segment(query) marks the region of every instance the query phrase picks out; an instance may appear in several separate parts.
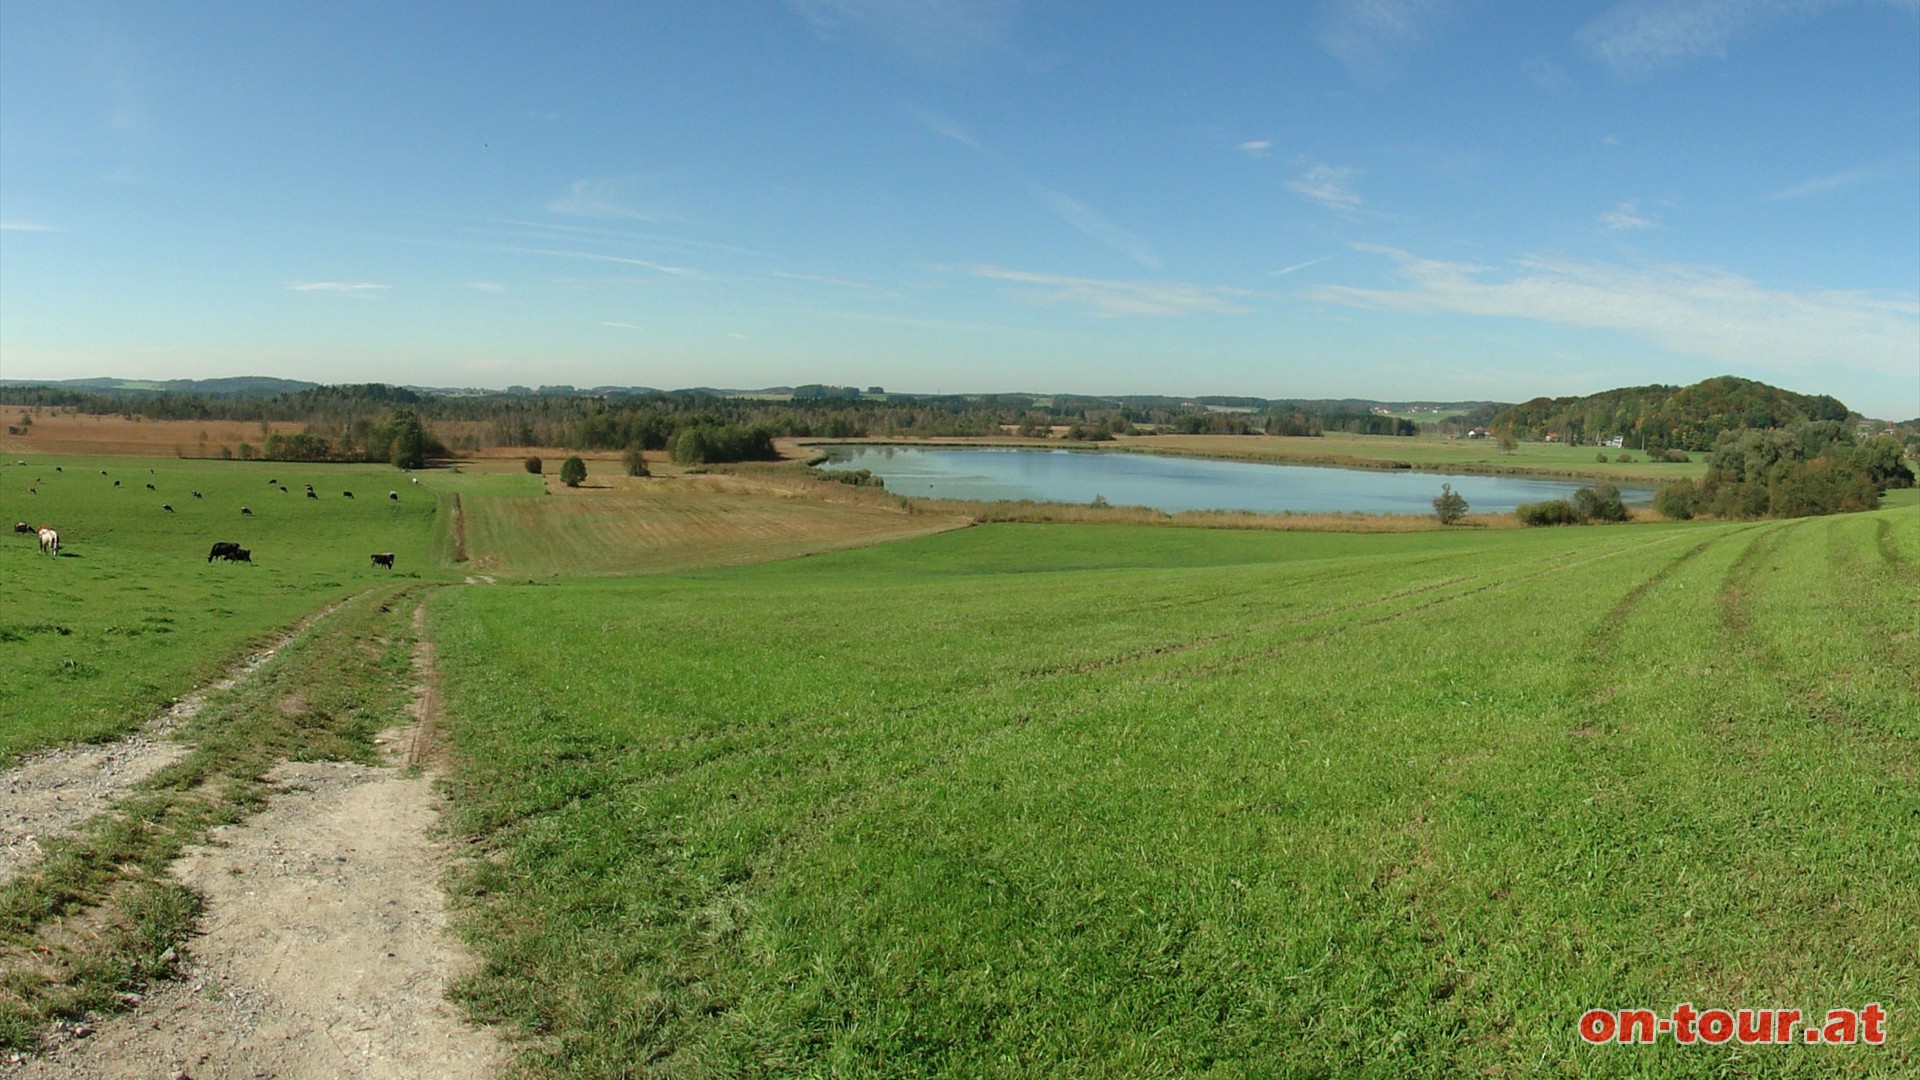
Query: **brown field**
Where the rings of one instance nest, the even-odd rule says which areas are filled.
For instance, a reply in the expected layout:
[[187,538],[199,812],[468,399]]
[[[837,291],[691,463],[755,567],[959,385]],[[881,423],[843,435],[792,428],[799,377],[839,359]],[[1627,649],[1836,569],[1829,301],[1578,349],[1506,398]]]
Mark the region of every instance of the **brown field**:
[[590,458],[588,482],[578,489],[565,488],[548,470],[539,493],[474,492],[463,497],[464,541],[470,572],[496,575],[623,574],[664,572],[759,562],[854,547],[964,527],[973,520],[960,514],[909,512],[897,500],[799,476],[784,479],[722,474],[626,478],[608,461],[598,471]]
[[[43,407],[35,411],[19,405],[0,405],[7,427],[25,433],[0,435],[0,453],[17,456],[34,453],[76,455],[150,456],[193,458],[220,458],[223,447],[232,456],[238,456],[240,443],[259,447],[269,433],[290,434],[306,431],[305,424],[214,420],[149,420],[125,417],[70,414]],[[20,425],[21,413],[31,415],[31,426]]]

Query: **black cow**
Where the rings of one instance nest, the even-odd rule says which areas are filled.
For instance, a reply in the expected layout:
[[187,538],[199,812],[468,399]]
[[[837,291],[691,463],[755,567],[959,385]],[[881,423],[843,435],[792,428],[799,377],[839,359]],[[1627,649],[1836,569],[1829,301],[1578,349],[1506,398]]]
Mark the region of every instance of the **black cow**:
[[397,491],[390,490],[389,495],[389,499],[393,501],[398,501],[398,496]]
[[375,567],[384,567],[390,569],[394,567],[395,554],[391,552],[386,553],[376,553],[371,555],[372,565]]
[[207,558],[209,563],[216,558],[221,558],[233,560],[242,550],[238,544],[233,542],[215,542]]
[[144,485],[146,489],[151,491],[156,490],[155,485],[149,482]]
[[251,563],[250,554],[250,549],[243,548],[228,557],[230,561],[244,562]]
[[351,491],[343,491],[343,497],[351,499],[355,497]]
[[162,509],[167,512],[171,513],[175,512],[173,507],[169,504],[162,504]]
[[308,498],[313,499],[319,499],[314,489],[308,488],[305,493]]
[[288,489],[283,485],[278,486],[278,490],[282,493],[287,493]]
[[13,531],[19,534],[32,534],[37,531],[33,526],[25,522],[17,522],[13,528]]
[[121,487],[121,481],[116,479],[113,482],[112,486],[116,488]]
[[191,492],[192,497],[197,499],[202,497],[201,493],[196,490]]
[[249,507],[243,506],[241,509],[241,513],[246,516],[251,516],[252,512]]

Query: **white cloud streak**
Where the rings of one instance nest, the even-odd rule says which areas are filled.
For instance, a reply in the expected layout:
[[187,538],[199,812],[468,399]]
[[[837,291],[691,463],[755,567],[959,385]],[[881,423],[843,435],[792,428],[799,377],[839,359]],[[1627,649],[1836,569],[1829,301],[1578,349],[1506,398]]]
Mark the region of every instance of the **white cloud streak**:
[[573,216],[638,220],[658,223],[672,220],[672,216],[654,204],[647,190],[655,185],[653,178],[639,175],[618,176],[575,180],[565,193],[548,203],[547,209],[553,212]]
[[1342,62],[1355,77],[1368,82],[1381,82],[1396,73],[1403,56],[1428,44],[1435,29],[1454,14],[1458,5],[1454,0],[1332,0],[1325,6],[1316,40],[1324,50]]
[[1618,231],[1652,229],[1661,227],[1657,221],[1643,213],[1637,201],[1627,200],[1618,204],[1614,209],[1600,215],[1599,221],[1610,230]]
[[1261,139],[1243,141],[1235,148],[1249,157],[1258,159],[1269,157],[1272,146],[1272,141]]
[[1920,350],[1920,296],[1833,290],[1794,291],[1768,288],[1720,268],[1661,264],[1629,266],[1561,258],[1528,257],[1500,267],[1436,260],[1377,245],[1355,245],[1356,249],[1388,258],[1407,285],[1397,290],[1324,285],[1313,292],[1314,298],[1353,307],[1427,314],[1459,314],[1533,321],[1624,334],[1670,351],[1742,369],[1753,368],[1794,375],[1835,368],[1877,376],[1912,377]]
[[1286,183],[1287,189],[1335,211],[1350,212],[1360,207],[1364,200],[1351,188],[1352,181],[1359,171],[1350,167],[1336,167],[1314,162],[1298,179]]
[[1253,295],[1246,290],[1172,282],[1138,282],[1076,277],[1015,270],[989,265],[971,265],[959,268],[971,277],[1014,284],[1016,295],[1033,303],[1078,307],[1097,317],[1144,316],[1179,316],[1199,313],[1228,314],[1245,310],[1232,302],[1232,298]]
[[1272,272],[1272,276],[1285,276],[1309,267],[1330,261],[1335,256],[1326,256],[1294,264]]
[[20,221],[0,221],[0,231],[43,233],[50,232],[56,232],[61,231],[54,227],[36,223]]
[[1605,11],[1581,28],[1576,38],[1592,55],[1623,73],[1639,73],[1676,65],[1695,59],[1725,57],[1731,44],[1779,21],[1812,18],[1828,10],[1868,3],[1920,14],[1920,0],[1629,0]]
[[1019,15],[1024,0],[787,0],[788,6],[809,23],[817,33],[829,39],[848,29],[879,43],[890,52],[912,59],[940,63],[953,63],[1001,44]]
[[314,281],[289,283],[285,287],[291,291],[331,293],[355,295],[363,295],[391,288],[386,284],[362,282]]
[[1849,171],[1813,178],[1763,196],[1762,201],[1782,201],[1835,191],[1854,186],[1874,175],[1874,171],[1869,169],[1858,169]]

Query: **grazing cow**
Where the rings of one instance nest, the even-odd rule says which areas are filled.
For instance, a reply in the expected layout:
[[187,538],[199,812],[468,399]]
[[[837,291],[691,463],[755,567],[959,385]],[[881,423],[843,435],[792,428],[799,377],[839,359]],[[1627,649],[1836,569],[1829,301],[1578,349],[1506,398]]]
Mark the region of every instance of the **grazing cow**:
[[108,475],[108,471],[104,469],[101,471],[101,475],[104,476]]
[[355,497],[351,491],[343,491],[343,497],[351,499]]
[[241,513],[246,516],[252,516],[252,512],[249,507],[243,506],[241,509]]
[[64,472],[63,466],[56,465],[56,472]]
[[268,482],[269,486],[277,484],[277,478],[270,478]]
[[35,527],[25,522],[18,522],[13,526],[13,531],[18,534],[30,534],[37,531]]
[[215,542],[207,558],[209,563],[216,558],[232,559],[236,553],[242,550],[236,542]]
[[415,477],[410,479],[413,485],[417,485],[420,483],[419,478]]
[[308,498],[313,499],[318,499],[318,497],[314,490],[309,487],[305,493]]
[[31,487],[28,489],[30,495],[37,495],[37,489]]
[[53,528],[41,527],[38,532],[39,548],[42,553],[57,556],[60,544],[59,535]]
[[282,485],[277,488],[282,493],[288,493],[288,489],[283,485]]
[[250,553],[250,549],[242,548],[229,557],[229,561],[246,562],[251,564]]
[[121,487],[121,481],[116,479],[113,482],[112,486],[116,488]]
[[394,553],[388,552],[386,553],[376,553],[371,555],[372,566],[377,567],[384,567],[390,569],[394,568]]
[[397,491],[389,490],[389,499],[393,501],[398,501],[398,496]]
[[174,508],[169,504],[162,504],[162,509],[169,513],[175,513]]
[[197,499],[202,497],[201,493],[196,490],[191,492],[192,497]]
[[145,484],[145,488],[151,491],[156,490],[155,485],[150,482]]

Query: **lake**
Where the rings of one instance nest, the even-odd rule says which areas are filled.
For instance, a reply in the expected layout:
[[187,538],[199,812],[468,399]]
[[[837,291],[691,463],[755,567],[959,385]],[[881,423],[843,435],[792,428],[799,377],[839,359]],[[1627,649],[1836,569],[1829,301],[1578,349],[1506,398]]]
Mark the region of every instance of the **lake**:
[[[888,490],[903,495],[976,501],[1018,500],[1087,503],[1099,495],[1114,506],[1142,506],[1169,512],[1192,510],[1244,510],[1258,512],[1354,512],[1427,514],[1445,482],[1466,498],[1471,512],[1509,512],[1519,504],[1567,497],[1584,484],[1576,481],[1511,476],[1465,475],[1403,470],[1367,470],[1193,459],[1140,453],[1028,448],[968,448],[843,445],[827,447],[828,460],[819,467],[830,472],[865,469],[884,479]],[[1621,485],[1622,496],[1630,505],[1650,502],[1653,489]]]

